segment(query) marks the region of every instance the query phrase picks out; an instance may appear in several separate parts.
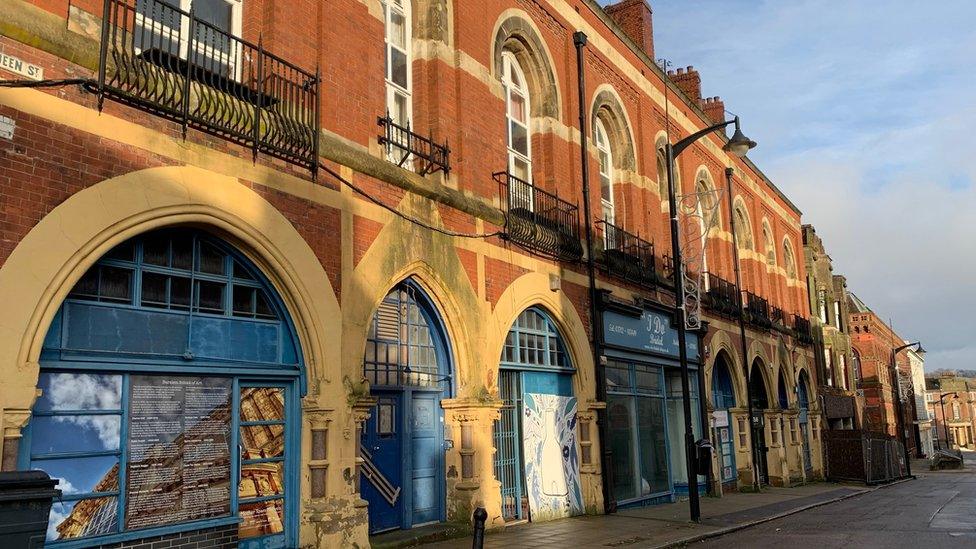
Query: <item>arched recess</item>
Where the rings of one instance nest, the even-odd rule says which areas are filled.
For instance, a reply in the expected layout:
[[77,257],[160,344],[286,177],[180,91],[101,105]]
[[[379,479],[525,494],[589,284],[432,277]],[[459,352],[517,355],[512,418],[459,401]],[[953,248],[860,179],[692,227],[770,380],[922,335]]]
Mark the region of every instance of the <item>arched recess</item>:
[[735,364],[727,351],[723,349],[718,352],[712,366],[711,382],[709,386],[712,392],[712,404],[717,409],[724,409],[733,408],[742,404],[744,400],[738,390],[735,373]]
[[737,244],[741,249],[752,250],[756,249],[753,234],[753,228],[751,224],[751,219],[745,202],[741,195],[735,197],[733,204],[733,215],[736,226],[736,234]]
[[794,279],[798,276],[796,257],[793,245],[791,240],[787,235],[783,240],[783,244],[784,264],[789,278]]
[[[339,307],[329,279],[319,259],[288,219],[255,191],[233,178],[195,167],[183,166],[140,170],[102,181],[74,194],[42,218],[18,244],[0,270],[0,300],[10,308],[0,319],[0,347],[9,350],[0,356],[0,376],[4,380],[0,402],[5,433],[15,432],[26,424],[37,393],[39,365],[44,338],[69,292],[99,259],[124,242],[151,231],[175,226],[201,229],[221,239],[247,259],[281,298],[282,308],[293,322],[308,377],[308,395],[303,398],[301,410],[316,411],[341,398],[341,385],[333,383],[339,361],[338,342],[341,325]],[[341,468],[353,466],[350,460],[339,459],[340,466],[327,472],[327,486],[342,486]],[[311,488],[308,475],[295,470],[298,486],[293,486],[292,494],[308,494]],[[302,435],[293,439],[304,456],[310,451],[310,436]],[[3,455],[16,457],[17,449],[5,438]],[[340,436],[331,437],[329,447],[343,447]],[[341,409],[333,417],[342,422],[349,418]],[[295,406],[295,421],[303,413]]]
[[787,381],[787,377],[785,374],[784,368],[780,367],[779,371],[777,385],[777,404],[780,409],[785,410],[789,408],[790,404],[790,396],[789,385]]
[[609,84],[603,84],[596,89],[591,105],[591,128],[595,126],[598,119],[603,123],[608,132],[613,153],[613,166],[615,170],[621,170],[633,172],[637,172],[636,150],[632,132],[632,125],[628,114],[615,90]]
[[750,378],[749,380],[754,409],[761,410],[770,408],[770,404],[776,401],[772,392],[774,385],[769,377],[768,369],[762,359],[757,357],[752,363],[750,370]]
[[106,180],[76,193],[49,213],[22,239],[0,270],[0,299],[9,308],[0,321],[0,347],[11,350],[0,357],[0,375],[5,381],[5,390],[0,395],[5,423],[10,412],[30,410],[35,394],[38,360],[46,331],[69,291],[98,258],[131,237],[162,227],[177,225],[205,226],[235,246],[260,268],[280,295],[295,325],[308,370],[310,394],[318,393],[321,383],[331,381],[333,372],[325,371],[325,364],[337,364],[339,356],[334,340],[340,326],[339,306],[330,282],[316,255],[290,222],[277,209],[252,190],[232,178],[197,168],[185,166],[146,169]]
[[[746,381],[742,366],[742,357],[727,332],[720,330],[714,333],[707,342],[707,346],[711,349],[715,358],[706,370],[705,386],[707,391],[711,391],[714,368],[718,361],[719,357],[723,355],[729,367],[735,392],[735,396],[738,406],[746,406]],[[708,402],[714,402],[710,397]]]
[[454,46],[454,9],[452,0],[411,0],[412,14],[412,34],[415,39],[438,41],[448,46]]
[[502,53],[507,51],[512,53],[525,73],[532,99],[530,113],[531,117],[549,117],[561,121],[561,96],[551,55],[541,35],[540,31],[528,14],[521,10],[511,8],[502,13],[495,26],[492,54],[494,77],[500,79],[503,72],[503,62]]
[[[667,169],[665,151],[665,147],[669,141],[667,135],[663,130],[655,136],[655,162],[659,196],[661,200],[661,210],[665,213],[669,211],[668,194]],[[679,195],[681,191],[680,163],[678,159],[674,159],[674,175],[676,191]]]
[[763,217],[762,222],[762,229],[763,243],[767,264],[771,266],[776,266],[776,246],[771,226],[767,217]]

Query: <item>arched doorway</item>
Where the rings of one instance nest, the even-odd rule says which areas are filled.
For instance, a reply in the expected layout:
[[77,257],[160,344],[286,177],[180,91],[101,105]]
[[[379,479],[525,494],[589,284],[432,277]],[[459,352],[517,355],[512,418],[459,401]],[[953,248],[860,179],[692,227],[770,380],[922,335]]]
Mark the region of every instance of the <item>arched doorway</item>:
[[579,477],[579,464],[576,446],[576,416],[577,402],[573,390],[574,368],[560,333],[548,312],[539,307],[530,307],[520,314],[510,329],[501,354],[499,368],[499,396],[503,403],[500,419],[494,424],[494,466],[496,479],[501,483],[502,515],[505,520],[542,520],[578,514],[584,512]]
[[362,432],[361,451],[363,462],[360,492],[369,504],[369,530],[371,534],[396,529],[405,529],[445,519],[444,418],[440,400],[452,390],[452,368],[448,340],[440,317],[429,297],[413,279],[407,279],[394,287],[380,303],[368,329],[364,361],[364,375],[377,402]]
[[737,476],[735,462],[734,437],[733,427],[729,410],[736,406],[734,387],[731,371],[731,361],[725,351],[720,351],[714,364],[712,376],[712,386],[714,413],[716,447],[719,455],[720,473],[720,479],[723,484],[735,482]]
[[809,419],[808,415],[809,401],[808,377],[806,371],[801,371],[798,383],[798,399],[800,432],[802,441],[803,459],[804,469],[808,479],[812,471],[812,462],[808,428]]
[[278,294],[258,268],[227,242],[198,229],[176,228],[148,232],[114,247],[81,277],[62,304],[47,333],[40,359],[40,394],[25,432],[20,468],[42,469],[60,480],[64,495],[52,510],[48,533],[49,541],[74,540],[87,545],[113,544],[128,539],[215,529],[238,535],[240,547],[284,547],[298,544],[300,420],[299,400],[304,388],[302,354],[293,324]]
[[752,364],[749,382],[753,408],[751,425],[752,429],[752,439],[754,446],[754,457],[757,461],[757,467],[760,484],[768,484],[767,452],[768,448],[765,432],[765,410],[769,408],[766,384],[762,373],[764,365],[758,357]]

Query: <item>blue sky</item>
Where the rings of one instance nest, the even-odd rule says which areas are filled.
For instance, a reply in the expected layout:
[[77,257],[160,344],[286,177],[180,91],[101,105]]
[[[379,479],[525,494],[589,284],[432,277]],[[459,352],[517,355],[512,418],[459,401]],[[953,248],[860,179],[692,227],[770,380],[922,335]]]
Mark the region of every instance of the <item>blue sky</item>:
[[741,116],[745,133],[760,144],[749,156],[802,209],[804,222],[814,224],[833,259],[835,273],[847,275],[850,288],[882,317],[891,319],[897,332],[905,338],[922,341],[927,351],[926,368],[976,368],[974,330],[976,262],[976,151],[970,143],[976,124],[976,2],[849,1],[845,2],[786,1],[652,0],[656,55],[668,59],[674,68],[692,65],[701,72],[703,96],[722,96],[727,109]]

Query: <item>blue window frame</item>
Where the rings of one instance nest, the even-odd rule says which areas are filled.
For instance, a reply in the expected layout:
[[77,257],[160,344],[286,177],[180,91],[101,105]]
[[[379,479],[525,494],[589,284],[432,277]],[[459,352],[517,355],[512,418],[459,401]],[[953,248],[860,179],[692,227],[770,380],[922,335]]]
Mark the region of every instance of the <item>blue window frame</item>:
[[734,430],[733,423],[729,409],[736,406],[732,377],[724,355],[720,356],[715,362],[712,380],[712,387],[714,406],[715,411],[724,414],[725,425],[716,424],[716,443],[719,453],[720,472],[722,482],[727,482],[735,480],[737,476],[735,464],[734,437]]
[[[43,469],[61,481],[62,501],[54,504],[49,522],[48,545],[65,549],[132,540],[237,523],[243,547],[282,547],[297,544],[299,416],[298,398],[304,386],[298,338],[278,295],[256,267],[223,242],[197,230],[171,229],[144,234],[117,246],[97,262],[75,285],[49,329],[41,358],[40,393],[24,436],[19,468]],[[139,507],[140,487],[173,484],[146,456],[152,454],[180,460],[182,494],[189,473],[206,497],[218,497],[218,504],[197,502],[190,513],[161,517],[141,516],[148,509],[165,514],[167,490],[149,495],[145,507]],[[176,403],[155,402],[169,412],[152,415],[148,430],[142,423],[146,394],[165,392],[165,384],[206,386],[182,399],[182,416]],[[156,440],[139,438],[166,431],[173,436]],[[265,405],[259,410],[251,405],[259,397]],[[186,458],[192,453],[205,462]],[[178,451],[163,451],[174,444]]]
[[503,404],[500,416],[493,424],[493,440],[495,451],[493,462],[495,477],[501,485],[502,511],[504,520],[519,520],[527,518],[529,507],[524,468],[525,460],[523,449],[522,422],[523,395],[526,385],[533,385],[537,390],[546,387],[543,392],[572,395],[572,375],[575,371],[556,325],[546,311],[539,307],[530,307],[520,313],[507,335],[500,357],[499,396]]

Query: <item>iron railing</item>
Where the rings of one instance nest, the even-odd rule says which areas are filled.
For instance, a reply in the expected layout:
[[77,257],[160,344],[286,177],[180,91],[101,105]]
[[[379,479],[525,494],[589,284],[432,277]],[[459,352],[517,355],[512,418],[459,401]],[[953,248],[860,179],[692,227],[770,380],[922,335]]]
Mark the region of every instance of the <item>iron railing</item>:
[[793,320],[793,332],[797,342],[803,345],[812,345],[814,341],[814,337],[811,324],[809,320],[798,315],[794,315]]
[[603,255],[600,265],[608,275],[626,281],[645,286],[654,286],[657,282],[657,273],[655,268],[654,249],[653,244],[605,220],[601,220],[596,223],[602,232]]
[[729,318],[737,318],[741,313],[738,291],[734,284],[711,273],[706,273],[708,281],[708,290],[706,294],[706,306],[713,312],[721,316]]
[[772,323],[769,312],[769,305],[766,299],[747,291],[746,295],[744,315],[747,322],[757,327],[767,329],[772,327]]
[[781,332],[790,333],[791,331],[790,321],[792,320],[789,314],[781,308],[774,306],[770,306],[770,318],[774,328]]
[[580,227],[578,213],[578,207],[563,200],[558,197],[506,172],[495,172],[492,177],[499,183],[502,209],[505,214],[505,237],[513,242],[542,255],[569,261],[577,261],[582,258],[583,249],[580,239]]
[[261,39],[255,45],[194,15],[193,10],[183,11],[162,0],[104,0],[102,31],[97,88],[100,109],[106,97],[142,110],[181,123],[184,137],[190,127],[251,148],[253,156],[266,154],[315,171],[318,164],[319,104],[319,77],[264,50]]
[[390,160],[401,167],[408,165],[422,176],[439,170],[447,174],[450,170],[450,149],[446,145],[441,145],[435,142],[432,136],[425,137],[412,131],[409,121],[403,126],[396,123],[388,112],[385,116],[378,117],[378,125],[382,128],[382,132],[378,139],[379,144],[384,147]]

